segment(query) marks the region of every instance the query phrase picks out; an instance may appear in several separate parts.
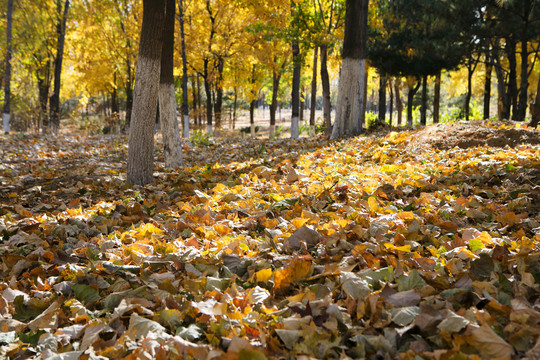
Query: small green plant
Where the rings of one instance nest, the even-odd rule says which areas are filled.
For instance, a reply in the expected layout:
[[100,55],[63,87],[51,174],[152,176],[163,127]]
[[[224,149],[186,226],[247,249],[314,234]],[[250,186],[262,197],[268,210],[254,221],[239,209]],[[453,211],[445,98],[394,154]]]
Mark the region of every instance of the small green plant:
[[197,146],[209,146],[210,144],[210,134],[206,133],[201,132],[203,131],[197,130],[190,139],[191,143]]
[[377,124],[378,120],[378,114],[377,114],[373,112],[366,112],[365,117],[365,122],[367,126],[368,130],[369,129],[373,127]]
[[279,138],[280,137],[282,133],[284,128],[283,125],[279,125],[281,126],[276,126],[275,131],[275,138]]
[[[240,128],[240,132],[243,133],[247,134],[251,133],[251,126],[248,126]],[[254,130],[256,134],[260,129],[260,127],[256,125]]]

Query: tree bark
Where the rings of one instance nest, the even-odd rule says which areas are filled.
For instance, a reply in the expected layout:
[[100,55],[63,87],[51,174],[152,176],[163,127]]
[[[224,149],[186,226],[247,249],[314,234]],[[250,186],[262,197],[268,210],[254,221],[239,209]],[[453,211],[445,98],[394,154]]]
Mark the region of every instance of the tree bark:
[[400,80],[396,78],[395,85],[394,83],[396,101],[397,119],[397,125],[400,126],[402,125],[402,118],[403,104],[401,99],[400,90]]
[[471,59],[467,64],[468,75],[467,80],[467,92],[465,97],[464,108],[464,112],[465,120],[469,121],[470,119],[470,103],[472,95],[472,78],[475,70],[478,63],[474,63]]
[[540,121],[540,79],[539,77],[538,81],[536,94],[534,102],[531,105],[531,117],[532,115],[531,121],[528,125],[534,128],[535,128],[539,125]]
[[13,0],[8,0],[7,5],[7,17],[6,40],[6,57],[5,62],[4,85],[4,95],[3,118],[3,131],[7,133],[10,132],[10,112],[11,84],[11,73],[12,67],[11,63],[12,53],[12,42],[13,4]]
[[524,38],[521,43],[522,47],[521,52],[521,68],[519,98],[517,109],[515,113],[514,120],[519,121],[525,121],[527,107],[528,89],[529,84],[528,81],[528,48],[527,33],[525,33]]
[[317,76],[318,54],[318,49],[317,45],[314,49],[314,54],[313,67],[311,87],[310,115],[309,123],[310,127],[310,136],[315,136],[315,121],[316,107],[317,85]]
[[50,86],[50,60],[47,60],[45,73],[42,77],[37,70],[36,75],[38,90],[39,112],[38,119],[39,124],[38,126],[41,130],[42,134],[46,133],[48,126],[49,128],[47,112]]
[[163,34],[163,40],[161,58],[159,96],[159,102],[161,127],[163,139],[165,163],[166,167],[170,169],[177,168],[183,165],[180,134],[177,119],[176,102],[173,71],[174,67],[174,42],[175,20],[175,0],[167,0],[166,13]]
[[393,125],[394,99],[394,94],[392,85],[392,81],[390,79],[390,83],[388,87],[390,92],[390,96],[389,113],[389,125],[391,126]]
[[488,56],[485,68],[484,92],[483,101],[483,119],[488,120],[490,117],[490,111],[491,89],[491,80],[493,65],[489,56]]
[[181,40],[182,64],[182,108],[183,130],[183,138],[189,138],[189,116],[188,93],[188,78],[187,61],[185,40],[184,23],[184,17],[183,0],[179,0],[178,4],[179,12],[179,20]]
[[272,140],[275,136],[276,112],[278,103],[277,98],[279,89],[279,85],[281,77],[281,71],[277,70],[273,70],[272,93],[272,100],[270,108],[270,121],[269,138]]
[[153,149],[154,143],[153,139],[155,118],[156,114],[159,88],[162,45],[163,41],[162,37],[165,17],[166,0],[143,0],[143,22],[141,32],[134,93],[134,102],[129,137],[127,171],[127,180],[129,184],[143,185],[153,183]]
[[50,124],[54,132],[58,131],[60,124],[60,98],[61,76],[65,41],[66,25],[70,1],[71,0],[66,0],[64,4],[63,11],[62,9],[61,0],[57,0],[57,9],[59,17],[57,25],[57,51],[55,59],[53,94],[50,99]]
[[325,127],[325,134],[330,135],[332,131],[331,116],[331,103],[330,84],[327,63],[327,45],[320,46],[321,53],[320,57],[321,65],[321,78],[323,93],[323,115]]
[[209,80],[208,65],[208,59],[204,59],[204,71],[203,78],[204,86],[206,97],[206,110],[207,126],[207,130],[206,128],[208,134],[212,135],[212,123],[213,117],[212,104],[212,100],[211,85]]
[[368,8],[369,0],[346,0],[345,33],[343,47],[343,59],[339,82],[339,87],[335,122],[331,137],[333,139],[358,135],[362,131],[363,127],[365,110],[366,65],[367,41],[367,30]]
[[224,60],[221,56],[217,60],[217,65],[216,67],[218,71],[218,80],[215,85],[216,92],[216,96],[214,105],[215,119],[215,128],[220,128],[221,124],[222,117],[223,97],[223,82]]
[[421,104],[420,115],[421,113],[420,125],[422,126],[426,126],[427,122],[427,81],[428,77],[427,75],[423,75],[422,80],[422,89]]
[[387,77],[383,74],[381,74],[379,78],[379,85],[378,104],[379,108],[378,115],[378,125],[381,125],[385,123],[386,115],[386,95]]
[[407,125],[410,127],[414,126],[413,125],[413,103],[414,97],[420,87],[421,83],[421,81],[417,81],[417,84],[413,87],[409,87],[408,95],[407,108]]
[[495,58],[495,63],[494,67],[497,78],[498,102],[498,116],[499,120],[507,120],[510,118],[511,102],[509,94],[507,88],[505,79],[504,70],[502,66],[500,57],[496,56]]
[[440,109],[440,104],[441,82],[441,72],[439,71],[436,76],[435,80],[434,93],[433,115],[433,123],[435,124],[439,123]]
[[292,42],[293,70],[292,88],[291,97],[292,112],[291,121],[291,139],[299,139],[299,124],[300,102],[300,85],[301,67],[299,58],[300,54],[299,46],[297,42]]
[[[513,117],[514,121],[517,114],[517,87],[516,54],[516,43],[513,37],[508,37],[505,51],[506,51],[509,63],[508,95],[510,100],[512,119]],[[510,111],[509,114],[510,117]]]

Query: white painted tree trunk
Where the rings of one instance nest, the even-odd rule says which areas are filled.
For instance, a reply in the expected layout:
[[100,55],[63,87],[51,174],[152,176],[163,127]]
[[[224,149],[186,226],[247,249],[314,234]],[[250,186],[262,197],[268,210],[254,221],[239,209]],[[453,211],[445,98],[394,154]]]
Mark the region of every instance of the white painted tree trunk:
[[10,114],[8,113],[4,113],[3,116],[3,131],[7,133],[10,132]]
[[211,124],[207,124],[206,129],[207,135],[208,133],[210,137],[213,136],[213,126]]
[[364,111],[363,106],[364,102],[365,72],[365,59],[344,58],[343,60],[339,82],[338,98],[336,109],[336,118],[331,137],[333,139],[344,137],[356,136],[362,131],[364,120]]
[[183,165],[181,146],[181,140],[178,126],[176,108],[176,103],[174,91],[174,84],[167,84],[161,83],[159,90],[159,98],[160,116],[163,138],[165,163],[166,167],[170,169],[177,168]]
[[295,116],[296,117],[292,117],[291,122],[291,139],[298,139],[299,137],[299,117]]
[[309,137],[315,137],[316,135],[316,127],[314,125],[310,125],[309,130]]
[[188,115],[184,115],[183,118],[183,138],[189,139],[189,117]]
[[274,125],[270,125],[269,132],[269,138],[270,140],[274,140],[275,138],[275,134],[276,126]]
[[255,137],[256,132],[255,131],[255,124],[251,124],[251,129],[250,134],[251,132],[251,138],[254,139]]

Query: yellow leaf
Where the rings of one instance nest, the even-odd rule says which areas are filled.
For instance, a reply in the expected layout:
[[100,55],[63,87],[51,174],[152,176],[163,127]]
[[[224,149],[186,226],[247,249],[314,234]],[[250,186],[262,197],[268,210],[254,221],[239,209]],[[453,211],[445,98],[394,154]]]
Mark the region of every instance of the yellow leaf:
[[214,230],[221,236],[227,235],[228,234],[232,232],[232,229],[224,225],[220,224],[216,224],[215,226],[214,224]]
[[283,291],[287,289],[292,285],[306,278],[309,274],[311,270],[311,262],[300,259],[295,259],[286,267],[282,269],[277,271],[274,275],[274,291],[279,292]]
[[368,206],[370,211],[372,212],[376,212],[379,210],[379,206],[375,197],[374,198],[373,196],[368,198]]
[[309,220],[310,219],[300,218],[296,218],[291,221],[294,227],[298,229],[305,225]]
[[262,282],[267,283],[271,278],[273,274],[272,269],[268,268],[269,269],[264,269],[257,272],[255,273],[257,282]]
[[402,212],[398,213],[397,217],[398,217],[403,220],[406,221],[410,220],[414,220],[415,218],[415,217],[414,213],[410,211],[405,211],[407,212]]

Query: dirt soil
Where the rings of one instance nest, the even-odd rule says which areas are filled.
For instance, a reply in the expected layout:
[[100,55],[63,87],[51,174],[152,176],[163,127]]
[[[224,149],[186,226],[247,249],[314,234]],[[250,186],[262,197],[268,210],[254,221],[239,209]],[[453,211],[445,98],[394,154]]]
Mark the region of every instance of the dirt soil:
[[502,148],[507,146],[514,147],[522,144],[531,145],[540,145],[540,132],[536,129],[526,127],[524,123],[508,122],[497,122],[476,121],[472,122],[462,122],[439,124],[427,127],[414,134],[409,145],[417,149],[428,147],[434,148],[442,150],[457,147],[464,149],[473,147],[486,145],[492,147],[498,147]]

